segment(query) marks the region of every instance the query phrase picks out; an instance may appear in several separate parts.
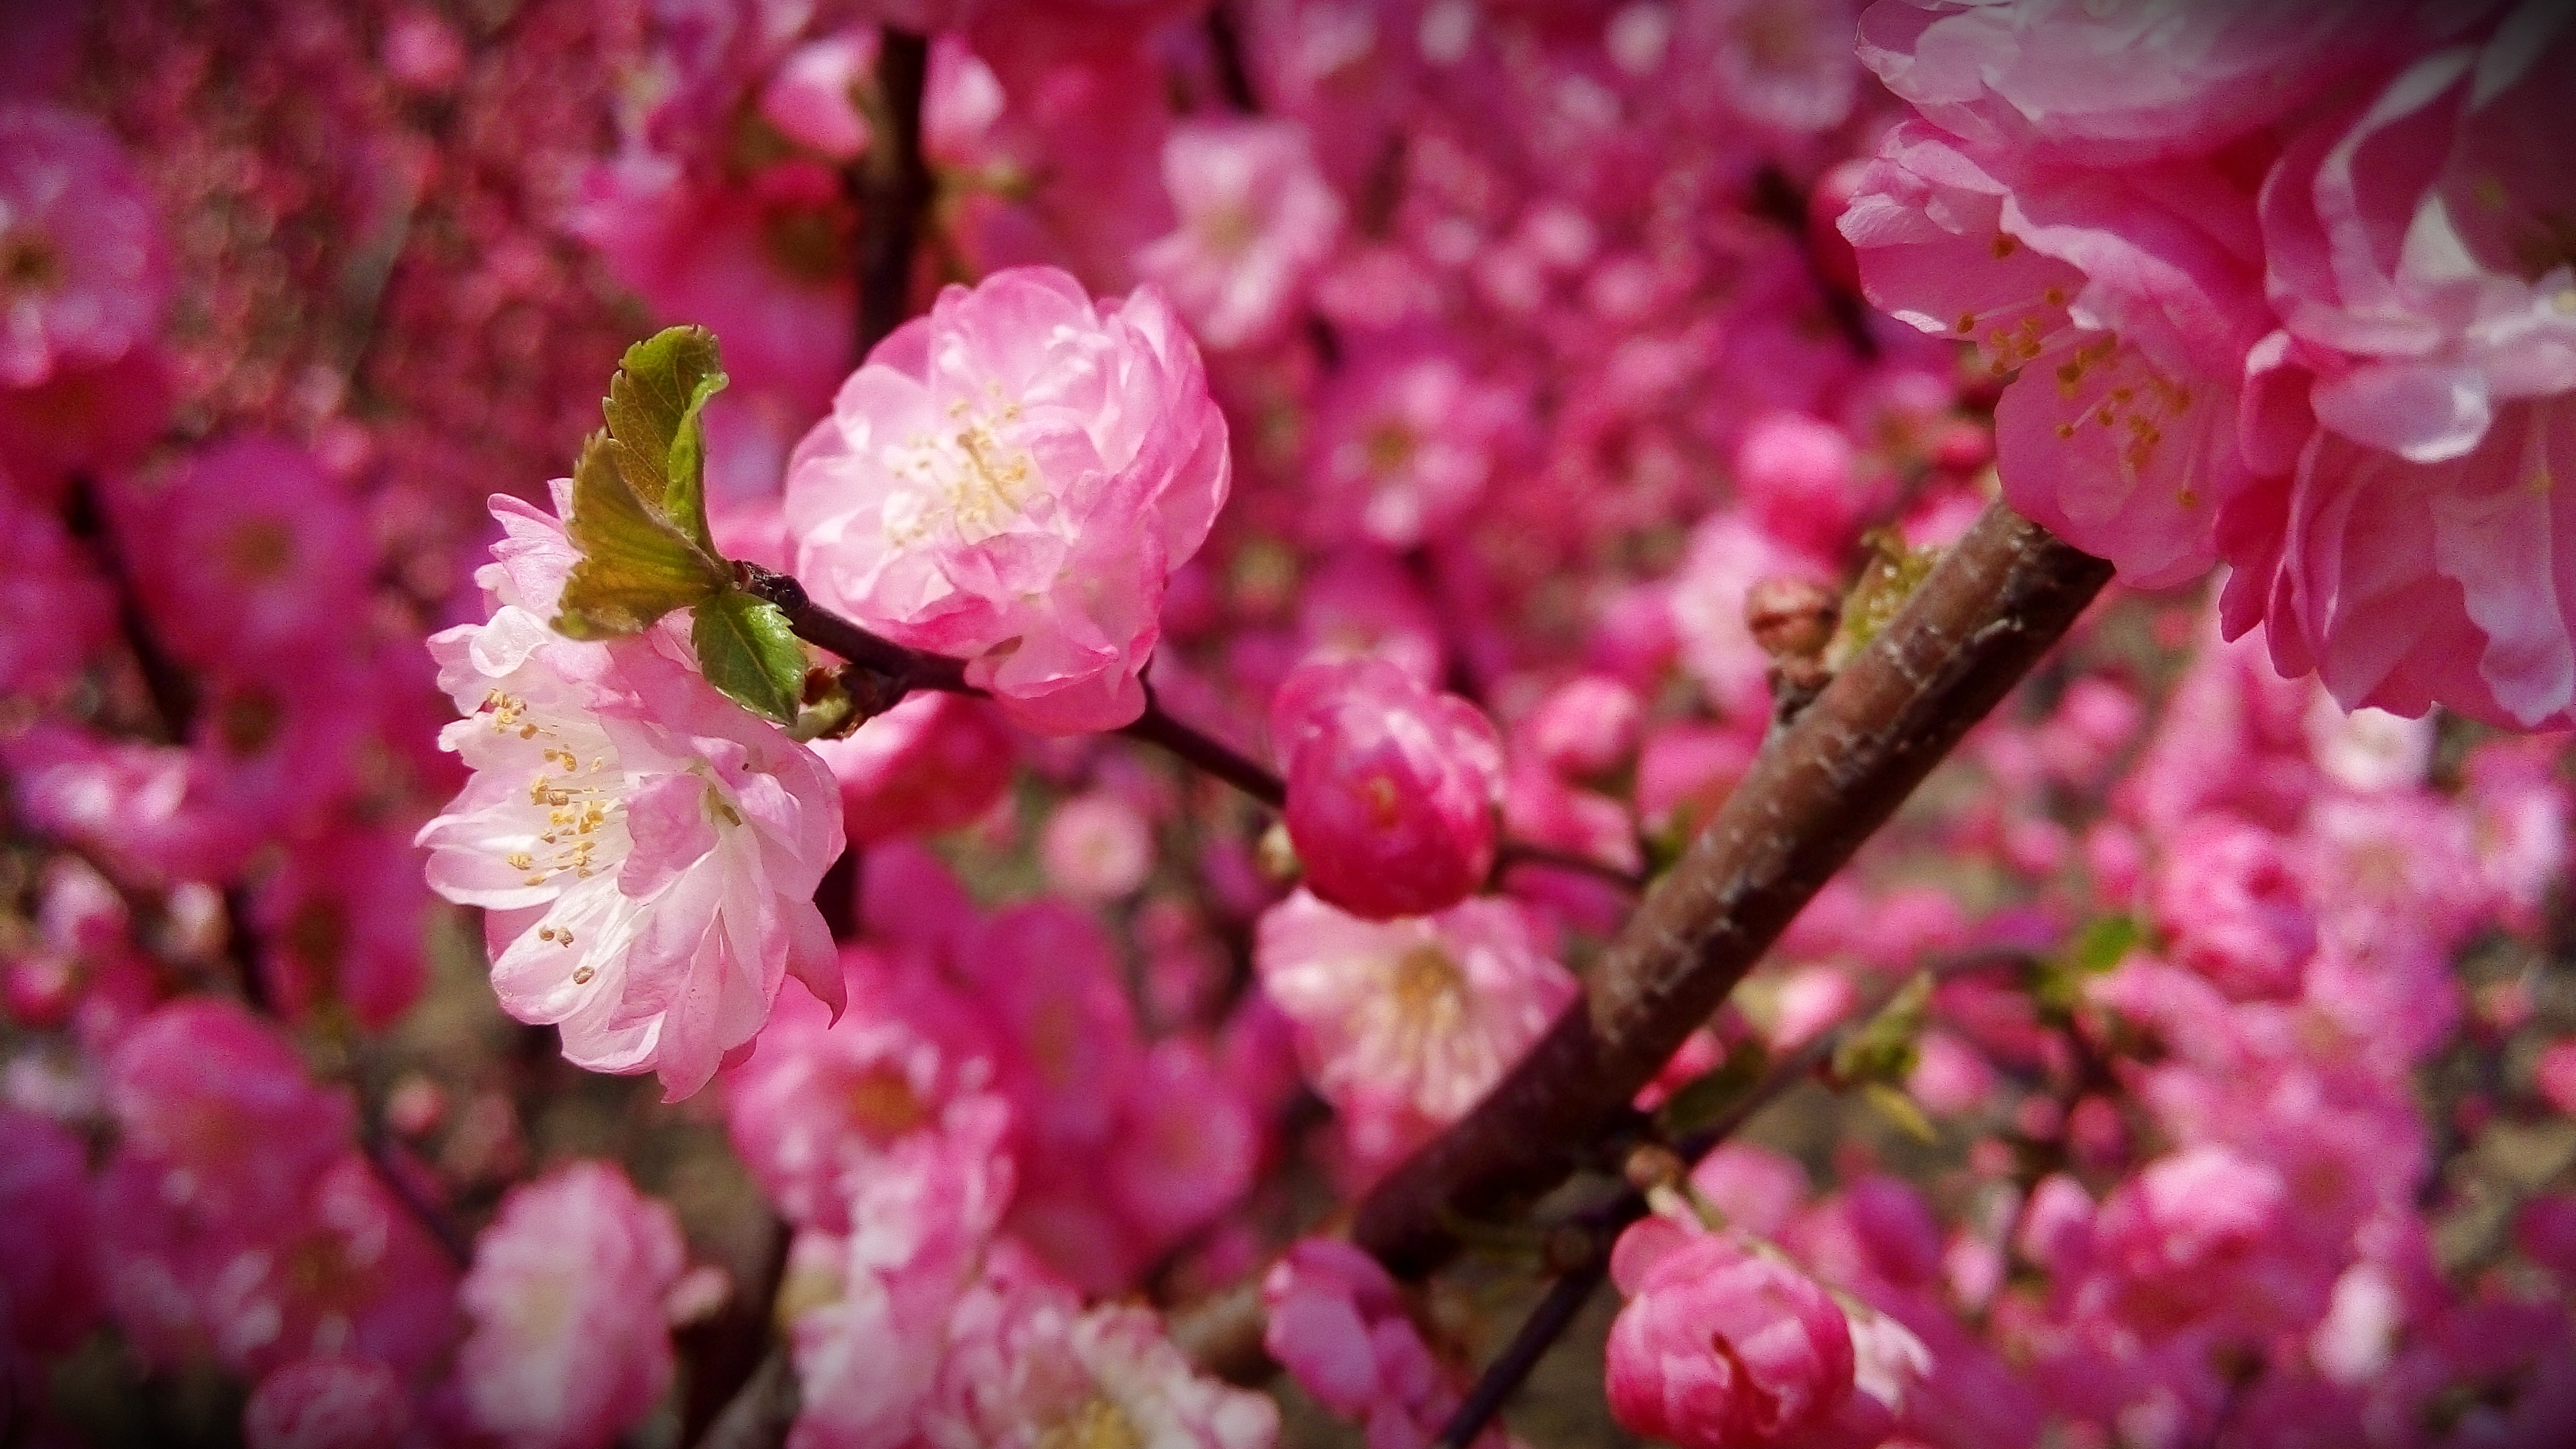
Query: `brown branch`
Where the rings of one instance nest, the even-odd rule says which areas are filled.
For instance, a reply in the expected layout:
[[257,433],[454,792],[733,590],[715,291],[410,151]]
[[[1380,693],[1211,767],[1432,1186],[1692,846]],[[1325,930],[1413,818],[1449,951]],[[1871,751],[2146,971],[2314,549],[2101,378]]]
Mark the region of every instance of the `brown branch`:
[[1830,318],[1856,356],[1873,361],[1881,350],[1869,327],[1869,311],[1860,298],[1833,277],[1808,241],[1809,199],[1777,164],[1766,164],[1755,175],[1750,210],[1785,228],[1796,239],[1805,268]]
[[1593,973],[1584,996],[1469,1114],[1382,1181],[1358,1209],[1353,1238],[1401,1276],[1421,1276],[1457,1249],[1448,1221],[1495,1218],[1561,1180],[1702,1021],[1710,1015],[1815,892],[2064,632],[2109,578],[2112,569],[1996,503],[1950,551],[1885,630],[1763,754],[1681,861],[1657,882]]
[[876,132],[853,180],[861,215],[858,249],[857,352],[860,361],[909,317],[915,256],[923,221],[933,198],[933,184],[922,146],[922,109],[930,50],[925,37],[891,26],[883,27],[875,70],[879,102]]

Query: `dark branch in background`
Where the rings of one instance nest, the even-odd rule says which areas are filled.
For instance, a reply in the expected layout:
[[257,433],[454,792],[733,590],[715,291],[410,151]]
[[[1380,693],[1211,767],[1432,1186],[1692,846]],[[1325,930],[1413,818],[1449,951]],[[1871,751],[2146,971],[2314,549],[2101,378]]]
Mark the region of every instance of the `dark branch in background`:
[[922,104],[930,49],[925,37],[892,27],[884,27],[875,70],[882,111],[857,178],[861,230],[858,248],[857,351],[859,361],[909,317],[916,246],[934,190],[922,146]]
[[1234,15],[1231,0],[1216,0],[1209,10],[1205,24],[1207,37],[1219,86],[1226,102],[1235,111],[1249,115],[1262,110],[1245,58],[1240,29]]
[[1787,229],[1796,240],[1807,271],[1839,333],[1862,360],[1874,360],[1881,351],[1868,326],[1868,313],[1862,302],[1826,269],[1808,240],[1809,204],[1806,196],[1777,164],[1765,164],[1754,177],[1751,210]]
[[[1433,1444],[1435,1449],[1465,1449],[1486,1427],[1572,1322],[1608,1275],[1611,1248],[1622,1231],[1647,1215],[1652,1206],[1643,1191],[1633,1188],[1577,1218],[1575,1225],[1584,1233],[1588,1250],[1579,1261],[1565,1268],[1524,1320],[1505,1350],[1489,1363]],[[1901,984],[1885,991],[1773,1067],[1718,1120],[1672,1144],[1673,1155],[1685,1166],[1694,1165],[1746,1126],[1759,1113],[1829,1062],[1841,1045],[1875,1018],[1905,990]],[[1977,969],[2017,964],[2013,957],[1971,959],[1939,973],[1944,976]]]
[[183,743],[194,717],[196,702],[195,682],[160,648],[141,606],[140,597],[101,506],[95,480],[83,473],[71,477],[62,515],[67,532],[86,548],[115,596],[120,632],[144,685],[160,730],[169,743]]
[[1494,1219],[1562,1180],[1701,1022],[1707,1019],[1814,893],[2067,629],[2110,577],[2111,565],[2083,554],[1998,502],[1952,547],[1890,624],[1765,751],[1681,861],[1651,888],[1573,1006],[1473,1110],[1386,1178],[1359,1207],[1353,1238],[1400,1276],[1417,1277],[1441,1265],[1458,1247],[1450,1222]]

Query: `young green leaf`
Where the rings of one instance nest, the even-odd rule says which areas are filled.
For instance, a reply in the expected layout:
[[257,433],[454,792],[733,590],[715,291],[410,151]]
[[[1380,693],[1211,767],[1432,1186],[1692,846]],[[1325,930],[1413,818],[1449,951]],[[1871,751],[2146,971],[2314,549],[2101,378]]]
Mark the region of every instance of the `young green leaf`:
[[703,407],[727,383],[714,334],[701,327],[673,327],[627,348],[604,405],[617,468],[636,495],[694,543],[713,553],[703,495]]
[[1749,1037],[1734,1046],[1718,1066],[1694,1078],[1674,1092],[1657,1113],[1658,1124],[1666,1137],[1677,1140],[1708,1129],[1736,1111],[1761,1083],[1769,1068],[1769,1054],[1761,1040]]
[[553,627],[574,639],[598,639],[637,633],[671,610],[695,606],[731,588],[731,570],[638,497],[610,458],[611,435],[599,432],[587,440],[575,470],[571,511],[565,522],[567,534],[581,555],[567,579]]
[[709,682],[751,711],[786,726],[797,720],[808,659],[785,614],[774,605],[741,591],[727,590],[698,604],[691,634],[702,671]]

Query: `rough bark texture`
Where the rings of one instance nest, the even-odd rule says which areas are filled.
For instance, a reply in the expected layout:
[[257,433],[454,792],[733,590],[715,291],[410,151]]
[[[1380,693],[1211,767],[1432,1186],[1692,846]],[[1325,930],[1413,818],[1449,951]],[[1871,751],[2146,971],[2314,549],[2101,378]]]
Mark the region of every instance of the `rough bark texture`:
[[1706,1020],[1817,890],[2067,629],[2110,577],[2111,565],[2082,553],[1997,502],[1941,561],[1888,626],[1767,749],[1680,862],[1654,885],[1587,983],[1586,993],[1468,1116],[1416,1154],[1367,1197],[1354,1223],[1353,1238],[1400,1276],[1419,1276],[1440,1266],[1458,1247],[1450,1221],[1498,1219],[1567,1176],[1696,1027]]

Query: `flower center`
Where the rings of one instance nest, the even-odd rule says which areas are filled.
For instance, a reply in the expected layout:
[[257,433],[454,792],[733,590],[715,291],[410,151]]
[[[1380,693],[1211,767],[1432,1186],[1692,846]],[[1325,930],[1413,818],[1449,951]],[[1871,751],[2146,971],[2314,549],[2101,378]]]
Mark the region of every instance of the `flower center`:
[[1037,1449],[1144,1449],[1145,1439],[1125,1413],[1104,1395],[1095,1394],[1071,1412],[1047,1428],[1038,1438]]
[[[535,848],[510,853],[505,863],[522,874],[525,885],[540,886],[566,870],[585,880],[605,866],[596,857],[607,826],[623,814],[622,776],[605,756],[585,761],[569,746],[550,744],[541,754],[542,767],[532,773],[526,796],[529,805],[544,812],[543,827],[536,835]],[[495,731],[531,741],[554,732],[531,718],[525,702],[496,689],[484,702]]]
[[883,1063],[871,1066],[857,1076],[845,1095],[852,1121],[861,1133],[877,1146],[885,1146],[917,1130],[927,1121],[930,1114],[906,1075],[897,1068]]
[[33,228],[23,226],[0,232],[0,298],[12,298],[24,294],[42,295],[57,291],[67,279],[62,256],[51,238]]
[[1005,436],[1004,430],[1020,416],[1018,404],[1001,402],[997,387],[985,406],[961,398],[949,407],[951,428],[936,434],[916,435],[894,451],[887,467],[904,486],[885,504],[883,531],[890,545],[906,548],[939,531],[952,531],[961,543],[976,544],[997,535],[1021,515],[1033,496],[1037,470],[1032,456]]
[[1467,995],[1467,981],[1462,970],[1448,952],[1437,945],[1425,944],[1406,952],[1394,965],[1389,991],[1400,1018],[1420,1031],[1444,1030],[1463,1010]]

